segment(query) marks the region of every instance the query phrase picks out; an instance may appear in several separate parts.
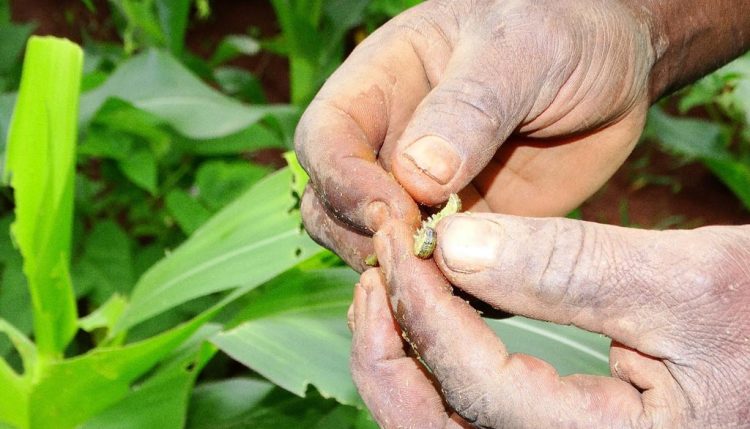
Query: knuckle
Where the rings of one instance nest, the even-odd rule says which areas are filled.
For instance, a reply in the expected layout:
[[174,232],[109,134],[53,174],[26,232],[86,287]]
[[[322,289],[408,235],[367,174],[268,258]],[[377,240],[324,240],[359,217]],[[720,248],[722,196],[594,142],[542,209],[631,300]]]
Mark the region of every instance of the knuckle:
[[536,234],[553,238],[548,241],[547,257],[542,259],[546,264],[540,268],[536,281],[532,283],[533,294],[543,302],[552,305],[562,305],[572,300],[574,295],[570,290],[573,286],[577,272],[585,269],[581,259],[586,245],[587,233],[583,223],[566,221],[562,219],[554,219],[543,226]]
[[496,406],[496,402],[491,396],[492,386],[488,386],[483,383],[480,382],[476,383],[466,383],[455,386],[448,389],[444,387],[442,393],[447,403],[460,415],[468,422],[483,427],[506,427],[503,425],[497,425],[499,416],[495,415],[491,412]]
[[432,97],[431,104],[438,113],[457,116],[462,122],[462,126],[466,126],[468,131],[487,133],[495,133],[500,129],[502,117],[509,116],[503,112],[507,107],[501,102],[496,88],[483,79],[477,79],[467,76],[442,82],[437,93]]

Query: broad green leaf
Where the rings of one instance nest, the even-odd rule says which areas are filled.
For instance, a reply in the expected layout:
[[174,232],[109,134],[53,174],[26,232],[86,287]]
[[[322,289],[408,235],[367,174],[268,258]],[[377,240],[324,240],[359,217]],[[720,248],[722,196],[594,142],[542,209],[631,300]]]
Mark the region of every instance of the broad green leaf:
[[156,0],[156,7],[163,34],[165,35],[167,46],[172,53],[179,56],[182,52],[184,47],[184,40],[189,18],[192,0]]
[[23,427],[28,418],[28,398],[26,382],[23,378],[14,372],[12,368],[0,357],[0,385],[2,385],[2,389],[0,389],[0,428],[5,424],[12,428]]
[[131,303],[118,328],[125,329],[142,321],[194,298],[239,287],[251,289],[283,272],[320,249],[301,229],[301,220],[298,212],[292,210],[295,201],[290,190],[291,174],[287,168],[262,180],[208,221],[183,244],[168,256],[149,270],[138,282],[131,297]]
[[133,244],[121,227],[112,221],[108,220],[95,224],[85,237],[83,254],[80,259],[76,260],[73,267],[73,277],[77,293],[91,296],[96,304],[102,304],[115,293],[127,295],[135,283],[132,250]]
[[260,50],[260,43],[255,39],[246,35],[228,35],[219,44],[210,61],[210,64],[214,67],[243,55],[250,56],[257,54]]
[[238,326],[214,337],[211,341],[227,354],[290,392],[303,396],[311,383],[326,398],[334,398],[340,403],[354,405],[361,403],[349,373],[350,334],[346,325],[346,312],[351,302],[353,286],[358,281],[358,275],[349,268],[334,269],[308,272],[290,271],[250,294],[242,301],[247,305],[238,317],[244,321]]
[[269,130],[267,126],[259,124],[255,124],[239,132],[223,137],[205,140],[191,140],[185,139],[181,143],[185,150],[192,153],[203,155],[233,155],[265,148],[286,148],[285,143],[279,136]]
[[96,128],[102,128],[112,134],[123,134],[129,137],[138,139],[140,143],[147,143],[154,155],[159,158],[168,152],[172,144],[173,134],[164,129],[164,121],[150,113],[140,110],[125,102],[110,98],[104,105],[93,120]]
[[658,139],[662,147],[671,152],[692,160],[699,160],[706,164],[719,179],[730,188],[745,206],[750,210],[750,166],[733,156],[720,142],[722,134],[722,125],[697,119],[677,118],[671,117],[657,108],[652,108],[649,114],[647,133],[650,137]]
[[509,351],[513,353],[522,353],[532,355],[542,359],[553,365],[561,375],[580,373],[596,375],[609,375],[609,350],[610,340],[602,335],[592,333],[570,326],[563,326],[516,316],[511,318],[498,320],[490,319],[484,319],[505,344]]
[[195,380],[203,365],[206,357],[213,353],[206,353],[207,344],[192,347],[190,353],[160,370],[143,383],[132,389],[130,393],[117,403],[91,419],[81,426],[82,429],[128,429],[132,428],[147,429],[180,428],[185,426],[186,416],[188,403]]
[[[12,219],[8,216],[0,220],[0,317],[12,325],[25,335],[31,334],[32,328],[32,314],[30,298],[26,280],[23,274],[23,259],[12,243],[9,229]],[[9,340],[0,335],[0,357],[5,355],[11,350],[11,344]]]
[[142,45],[149,46],[166,46],[166,37],[162,29],[154,8],[154,4],[153,0],[110,0],[110,3],[114,4],[125,19],[127,25],[123,33],[124,47],[127,52],[133,52]]
[[[0,423],[4,422],[19,427],[23,427],[29,416],[28,386],[29,376],[25,377],[16,373],[1,356],[0,359],[0,396]],[[26,336],[4,320],[0,318],[0,335],[7,335],[23,358],[25,369],[32,372],[36,365],[36,349],[34,345]]]
[[[0,75],[6,75],[16,66],[27,40],[35,28],[35,24],[30,23],[20,24],[15,24],[8,22],[0,22]],[[6,88],[0,88],[1,91]]]
[[83,142],[79,148],[79,154],[96,157],[123,160],[132,154],[135,143],[134,138],[126,134],[114,131],[109,128],[90,127]]
[[725,158],[729,156],[719,141],[721,134],[721,127],[717,124],[698,119],[678,118],[671,117],[655,106],[649,112],[645,135],[658,140],[662,147],[671,152],[690,159],[703,158]]
[[123,174],[131,180],[135,184],[153,195],[157,194],[157,163],[153,153],[149,150],[145,149],[135,151],[124,159],[120,160],[118,164]]
[[101,347],[81,356],[51,363],[45,367],[35,380],[30,392],[30,428],[73,428],[117,403],[129,394],[131,384],[140,378],[189,338],[218,311],[219,306],[216,306],[184,324],[149,339],[121,347]]
[[215,382],[206,383],[197,387],[192,394],[189,415],[189,428],[198,428],[232,427],[233,422],[235,427],[242,419],[243,414],[255,408],[276,386],[268,381],[246,378],[234,378]]
[[177,189],[169,193],[165,198],[165,207],[186,235],[190,235],[208,220],[211,216],[211,212],[184,191]]
[[718,159],[704,159],[704,162],[719,179],[732,191],[748,210],[750,210],[750,164],[738,161]]
[[734,82],[734,89],[731,94],[732,101],[736,106],[744,112],[745,122],[745,126],[750,126],[750,51],[743,56],[733,61],[720,69],[717,73],[725,74],[731,74],[737,76]]
[[268,174],[271,170],[267,167],[251,164],[245,161],[236,161],[232,162],[216,160],[206,162],[201,165],[196,174],[196,183],[199,197],[210,209],[217,210],[223,207],[243,193],[252,185]]
[[338,404],[332,400],[325,400],[312,390],[306,398],[300,398],[274,386],[270,382],[246,378],[235,378],[201,385],[194,390],[191,400],[187,428],[192,429],[234,428],[272,429],[283,428],[332,429],[374,429],[378,426],[369,419],[366,411],[360,411],[353,407]]
[[53,356],[59,356],[76,331],[76,307],[69,273],[76,132],[76,114],[78,110],[78,94],[83,57],[81,49],[77,45],[62,39],[33,37],[29,40],[20,91],[11,124],[6,175],[11,177],[11,184],[15,190],[16,220],[11,230],[24,258],[24,271],[28,280],[34,309],[34,327],[35,337],[41,352]]
[[214,69],[213,76],[217,83],[225,93],[240,99],[246,102],[263,104],[267,101],[262,85],[259,79],[245,69],[234,67],[226,66]]
[[101,329],[111,330],[118,319],[126,308],[127,302],[121,295],[115,293],[103,304],[93,312],[85,317],[79,319],[79,326],[84,330],[88,332],[93,332],[94,330]]
[[215,138],[232,134],[248,127],[268,115],[289,110],[288,106],[253,106],[245,105],[223,95],[204,84],[167,53],[155,50],[149,50],[121,64],[105,83],[82,97],[81,108],[81,122],[87,123],[107,99],[113,97],[126,101],[138,108],[157,116],[185,136],[197,139]]
[[0,333],[6,334],[23,359],[24,367],[27,371],[33,371],[36,369],[35,365],[37,361],[37,349],[34,343],[29,340],[23,333],[3,319],[0,319]]

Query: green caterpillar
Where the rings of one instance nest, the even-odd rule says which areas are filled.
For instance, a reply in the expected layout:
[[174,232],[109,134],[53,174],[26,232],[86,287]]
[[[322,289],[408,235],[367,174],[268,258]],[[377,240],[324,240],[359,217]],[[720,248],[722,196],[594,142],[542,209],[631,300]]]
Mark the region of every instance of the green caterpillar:
[[[447,216],[457,213],[461,210],[462,204],[460,199],[457,194],[451,194],[446,204],[441,210],[422,222],[421,226],[414,235],[414,244],[413,251],[416,256],[423,259],[429,258],[434,251],[437,241],[435,229],[440,220]],[[367,266],[378,266],[377,256],[371,253],[364,261]]]
[[431,216],[427,219],[423,221],[421,226],[416,232],[414,236],[414,246],[413,250],[415,255],[423,259],[429,258],[433,253],[436,246],[437,240],[435,229],[440,220],[447,216],[457,213],[461,210],[461,201],[457,194],[451,194],[444,208],[437,213]]

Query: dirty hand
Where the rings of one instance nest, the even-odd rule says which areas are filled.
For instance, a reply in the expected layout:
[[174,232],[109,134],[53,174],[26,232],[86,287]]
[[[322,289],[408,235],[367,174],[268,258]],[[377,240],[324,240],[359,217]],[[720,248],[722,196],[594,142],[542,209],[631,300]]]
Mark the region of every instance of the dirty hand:
[[[349,321],[354,333],[352,371],[361,394],[382,427],[453,427],[470,423],[489,428],[543,427],[724,428],[748,426],[750,417],[750,226],[708,227],[690,231],[645,231],[563,219],[541,219],[489,214],[459,214],[439,223],[435,263],[410,256],[411,228],[391,221],[375,236],[375,244],[382,268],[365,272],[356,290]],[[611,377],[576,375],[560,377],[550,365],[531,356],[509,353],[466,301],[452,295],[443,273],[457,287],[499,309],[537,319],[577,326],[612,338],[610,356]],[[429,371],[425,370],[418,360],[405,354],[399,324]]]
[[444,202],[450,193],[461,191],[466,208],[476,211],[493,211],[529,215],[557,215],[569,211],[600,187],[623,162],[640,135],[651,96],[649,83],[656,56],[649,24],[638,8],[625,5],[625,1],[580,0],[563,2],[552,0],[514,1],[430,0],[396,17],[366,39],[327,82],[303,116],[296,133],[296,148],[300,161],[310,175],[312,188],[306,191],[303,201],[304,224],[315,239],[334,250],[355,268],[363,269],[362,261],[373,250],[369,237],[385,219],[398,218],[415,227],[421,218],[416,202],[431,205]]

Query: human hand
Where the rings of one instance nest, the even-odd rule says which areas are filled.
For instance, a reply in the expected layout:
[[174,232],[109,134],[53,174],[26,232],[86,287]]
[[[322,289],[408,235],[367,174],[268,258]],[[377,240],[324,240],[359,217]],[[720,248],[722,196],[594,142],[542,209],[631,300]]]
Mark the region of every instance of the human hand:
[[[376,269],[366,272],[356,290],[351,318],[354,335],[352,366],[355,381],[374,416],[385,427],[441,427],[471,422],[482,427],[663,427],[667,428],[746,427],[750,422],[750,296],[750,226],[703,228],[691,231],[643,231],[563,219],[540,219],[486,214],[449,216],[438,225],[436,263],[410,256],[410,227],[391,221],[374,237],[383,273]],[[452,294],[443,274],[457,287],[503,311],[561,324],[571,324],[613,338],[610,354],[611,377],[576,375],[560,377],[549,364],[528,355],[510,354],[470,306]],[[390,309],[433,377],[404,352],[398,325],[392,321]],[[450,409],[467,419],[461,421]],[[390,308],[384,287],[387,282]]]
[[363,259],[373,251],[369,236],[386,220],[396,218],[414,227],[421,221],[417,203],[434,205],[445,201],[450,193],[459,191],[467,209],[531,215],[565,214],[600,187],[629,154],[641,132],[649,102],[649,74],[656,57],[651,44],[650,26],[639,9],[620,2],[593,0],[518,0],[514,1],[437,0],[425,2],[390,21],[360,44],[320,91],[303,116],[295,136],[298,158],[310,175],[312,188],[304,194],[302,210],[306,228],[316,240],[333,249],[353,267],[363,269]]

